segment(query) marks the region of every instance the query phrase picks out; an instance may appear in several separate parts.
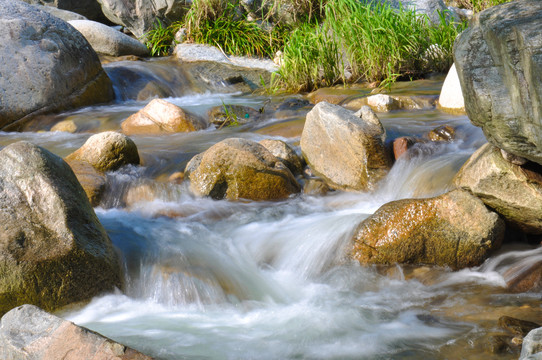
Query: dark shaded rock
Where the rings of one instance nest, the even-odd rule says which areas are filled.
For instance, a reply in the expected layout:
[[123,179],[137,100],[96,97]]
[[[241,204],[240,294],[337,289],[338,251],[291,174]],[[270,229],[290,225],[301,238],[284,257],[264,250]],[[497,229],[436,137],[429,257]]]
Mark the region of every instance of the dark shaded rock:
[[257,110],[247,106],[227,104],[213,107],[208,110],[208,117],[209,123],[213,124],[217,127],[241,125],[254,121],[258,121],[261,117],[261,113]]
[[352,252],[352,256],[363,264],[391,264],[395,263],[428,264],[446,266],[456,269],[480,265],[493,251],[499,248],[502,242],[505,228],[504,221],[495,213],[489,211],[481,201],[466,191],[456,190],[436,197],[425,199],[407,199],[395,201],[384,205],[371,216],[361,223],[355,232]]
[[[97,21],[101,21],[106,20],[104,15],[99,4],[96,0],[22,0],[31,4],[38,4],[48,8],[54,8],[68,11],[79,14],[89,19]],[[52,14],[55,15],[54,11]]]
[[432,130],[428,133],[428,138],[432,141],[439,141],[450,142],[454,140],[455,138],[455,130],[456,129],[451,126],[447,125],[442,125]]
[[36,7],[19,1],[0,0],[0,75],[0,128],[7,130],[18,130],[27,121],[39,115],[112,100],[114,95],[111,82],[103,70],[96,54],[84,37],[67,23]]
[[527,335],[530,331],[535,329],[541,327],[539,324],[529,321],[519,319],[507,316],[501,316],[498,320],[498,326],[505,330],[506,330],[516,335],[519,335],[523,337]]
[[98,206],[106,188],[106,178],[104,174],[99,172],[90,164],[84,161],[72,161],[67,163],[72,169],[79,182],[83,188],[87,196],[90,203],[93,207]]
[[53,310],[72,303],[83,301],[122,285],[122,279],[119,260],[107,235],[89,203],[84,191],[70,168],[62,159],[41,148],[26,142],[19,142],[4,148],[0,153],[0,313],[4,313],[14,307],[26,303],[31,303],[48,310]]

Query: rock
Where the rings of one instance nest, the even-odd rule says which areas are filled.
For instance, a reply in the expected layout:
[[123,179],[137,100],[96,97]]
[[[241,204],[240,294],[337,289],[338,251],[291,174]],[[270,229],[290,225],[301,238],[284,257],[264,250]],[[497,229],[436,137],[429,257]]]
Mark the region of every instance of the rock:
[[47,310],[53,310],[72,303],[86,301],[106,291],[112,291],[114,287],[122,287],[122,277],[119,259],[104,229],[98,220],[81,186],[68,165],[60,158],[46,150],[25,141],[9,145],[0,151],[0,263],[0,315],[16,306],[29,303],[39,306]]
[[522,166],[527,164],[528,160],[524,158],[511,154],[502,149],[500,149],[502,157],[507,161],[515,165],[517,165]]
[[265,139],[258,142],[262,145],[270,152],[287,166],[294,176],[302,174],[303,168],[302,160],[300,157],[292,147],[283,141],[279,140]]
[[539,324],[529,321],[519,319],[507,316],[501,316],[498,320],[498,326],[505,330],[506,330],[516,335],[525,336],[532,330],[541,327]]
[[[324,101],[331,104],[335,104],[339,105],[346,101],[353,96],[359,95],[360,91],[346,88],[342,87],[324,87],[316,90],[307,95],[307,99],[313,104],[316,104]],[[359,109],[360,105],[355,108]]]
[[393,7],[397,9],[403,8],[415,10],[419,14],[423,14],[427,15],[430,20],[433,24],[440,24],[440,17],[439,12],[445,13],[448,20],[453,19],[453,14],[448,9],[444,1],[442,0],[379,0],[383,3],[386,3]]
[[454,140],[455,138],[455,130],[456,129],[451,126],[447,125],[442,125],[430,131],[427,136],[432,141],[437,141],[450,142]]
[[59,131],[63,132],[74,133],[76,132],[78,128],[74,121],[72,120],[64,120],[59,122],[52,127],[50,131]]
[[261,145],[253,141],[237,138],[229,138],[214,145],[205,152],[195,156],[187,165],[185,175],[190,181],[190,188],[197,196],[209,196],[215,199],[228,199],[273,200],[284,199],[300,191],[299,185],[288,168],[284,164]]
[[103,70],[97,55],[82,35],[62,20],[21,1],[0,0],[0,75],[0,97],[1,101],[0,112],[0,128],[4,130],[17,130],[27,121],[39,115],[112,100],[114,95],[111,82]]
[[208,110],[208,117],[209,123],[214,124],[216,127],[233,126],[246,124],[250,122],[260,120],[261,116],[259,111],[247,106],[226,104],[213,107]]
[[410,96],[400,95],[392,95],[379,94],[370,96],[350,98],[343,101],[340,104],[348,109],[358,109],[362,106],[366,105],[371,107],[374,111],[381,112],[386,112],[394,110],[415,110],[430,109],[435,108],[438,97],[433,95],[414,95]]
[[394,157],[396,160],[405,153],[415,144],[420,142],[421,140],[414,137],[409,136],[406,136],[395,139],[393,143],[393,147]]
[[84,19],[89,19],[97,21],[103,21],[105,19],[100,6],[96,0],[22,0],[30,4],[40,5],[44,8],[44,10],[66,21],[74,19],[66,19],[63,17],[56,15],[61,14],[68,12],[79,14]]
[[465,114],[465,104],[461,87],[461,86],[455,65],[453,63],[444,81],[439,98],[438,103],[438,108],[446,112],[453,114]]
[[374,111],[379,112],[387,112],[399,109],[399,101],[388,95],[384,94],[378,94],[367,97],[367,105],[371,107]]
[[157,22],[161,22],[163,24],[167,24],[182,19],[189,3],[184,0],[142,0],[137,2],[120,0],[97,0],[101,7],[103,12],[108,19],[115,24],[124,26],[139,39],[147,32],[152,29]]
[[112,171],[116,170],[125,165],[131,164],[138,165],[140,160],[136,145],[130,138],[122,134],[110,131],[97,134],[90,137],[81,148],[72,153],[65,158],[67,162],[78,161],[84,161],[90,164],[97,170],[101,172]]
[[121,125],[122,130],[126,135],[141,134],[175,133],[180,132],[190,132],[204,129],[206,125],[204,120],[171,103],[161,99],[154,99],[141,110],[127,118]]
[[528,335],[524,338],[521,352],[519,360],[538,360],[542,359],[542,327],[536,329],[529,332]]
[[504,217],[508,221],[527,233],[532,234],[542,234],[542,172],[530,170],[526,167],[521,167],[504,160],[499,149],[487,143],[474,153],[459,171],[453,181],[454,185],[469,191],[479,198],[488,206]]
[[352,112],[341,107],[324,102],[320,102],[308,113],[300,142],[302,153],[314,173],[325,180],[333,188],[343,190],[365,191],[375,189],[377,184],[387,173],[391,165],[391,160],[384,145],[385,132],[376,115],[368,108],[364,108],[364,115],[361,119]]
[[515,155],[542,164],[542,130],[540,120],[542,97],[542,84],[541,79],[542,67],[542,2],[530,0],[519,0],[490,8],[475,15],[469,27],[457,38],[454,48],[454,57],[465,100],[466,111],[472,123],[482,128],[486,137],[490,143]]
[[48,6],[36,5],[39,9],[47,12],[54,16],[55,16],[67,22],[73,20],[88,20],[86,17],[74,12],[66,10],[63,10],[59,8],[51,6]]
[[319,196],[323,196],[327,194],[330,190],[330,189],[324,181],[320,179],[314,178],[310,178],[305,180],[305,183],[303,187],[303,191],[305,195]]
[[148,50],[146,46],[137,40],[113,28],[97,22],[88,20],[73,20],[68,23],[83,34],[83,35],[97,53],[113,56],[133,55],[140,56],[144,56],[148,55]]
[[82,359],[135,360],[151,360],[152,358],[142,354],[137,351],[118,343],[99,334],[48,313],[33,305],[23,305],[12,310],[3,316],[0,322],[0,359],[17,359],[36,360],[59,359],[71,360]]
[[488,210],[480,200],[463,190],[456,190],[433,198],[423,199],[404,199],[385,204],[372,215],[360,224],[355,232],[352,256],[362,264],[389,264],[400,263],[448,266],[454,269],[458,269],[480,265],[491,252],[499,248],[503,240],[505,227],[504,222],[497,214]]
[[515,264],[505,271],[502,275],[506,283],[507,289],[512,292],[519,293],[530,291],[539,291],[542,287],[542,261],[526,262],[522,261]]
[[84,161],[71,161],[67,163],[72,169],[79,182],[83,188],[91,205],[94,207],[99,205],[105,190],[107,181],[105,175],[99,172],[90,164]]

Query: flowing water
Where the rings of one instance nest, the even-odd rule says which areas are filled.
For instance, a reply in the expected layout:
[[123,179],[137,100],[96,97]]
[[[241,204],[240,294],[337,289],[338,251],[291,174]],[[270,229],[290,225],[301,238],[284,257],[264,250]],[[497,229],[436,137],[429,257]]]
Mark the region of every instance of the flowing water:
[[[488,336],[498,333],[497,318],[506,315],[542,322],[540,293],[511,294],[505,290],[505,272],[520,263],[542,261],[542,250],[522,245],[508,246],[480,267],[454,272],[444,268],[396,266],[384,267],[363,267],[348,260],[345,255],[352,234],[358,224],[384,203],[401,198],[435,196],[448,190],[453,176],[474,150],[486,141],[481,132],[471,125],[467,117],[447,115],[437,110],[401,111],[379,115],[390,138],[406,135],[422,135],[439,125],[448,124],[457,127],[457,141],[431,145],[416,145],[407,156],[400,158],[375,193],[356,193],[333,192],[325,196],[299,195],[280,202],[233,202],[194,198],[183,184],[165,181],[170,174],[182,170],[191,157],[223,139],[234,136],[258,140],[269,138],[281,139],[294,145],[298,143],[305,114],[311,108],[306,106],[279,118],[273,111],[259,121],[238,127],[212,128],[194,133],[153,136],[133,136],[144,161],[143,167],[129,167],[108,175],[110,190],[96,213],[122,257],[126,273],[126,291],[102,295],[80,308],[62,312],[65,318],[160,359],[517,359],[517,349],[495,355],[487,352]],[[119,100],[113,105],[90,107],[42,119],[28,126],[29,130],[48,129],[57,121],[71,119],[81,131],[74,134],[59,132],[0,133],[0,146],[19,140],[29,140],[64,156],[82,145],[92,132],[118,128],[121,121],[144,106],[149,100],[138,100],[121,81],[114,81]],[[189,88],[174,88],[177,82],[187,87],[180,70],[167,63],[153,62],[146,66],[140,62],[123,65],[133,72],[162,82],[162,88],[172,89],[172,95],[167,100],[203,115],[210,107],[227,103],[243,104],[258,109],[287,99],[234,93],[228,87],[193,91]],[[441,81],[416,82],[411,92],[438,94]],[[168,79],[161,73],[174,73]]]

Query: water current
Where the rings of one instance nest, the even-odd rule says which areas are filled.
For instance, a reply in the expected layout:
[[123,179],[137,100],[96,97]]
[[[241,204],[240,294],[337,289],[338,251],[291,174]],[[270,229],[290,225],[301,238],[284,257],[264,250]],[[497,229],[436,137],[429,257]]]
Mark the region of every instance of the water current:
[[[282,118],[270,117],[243,126],[203,130],[195,133],[133,137],[143,158],[143,166],[126,168],[108,175],[110,190],[96,212],[122,257],[126,273],[126,290],[94,298],[89,304],[60,313],[66,318],[159,359],[516,359],[518,353],[490,354],[486,352],[488,335],[499,332],[495,320],[504,315],[542,322],[540,293],[511,294],[504,289],[506,270],[522,261],[541,261],[542,252],[525,245],[507,246],[480,267],[454,272],[446,268],[397,266],[383,267],[363,267],[348,260],[345,255],[352,233],[358,224],[384,203],[401,198],[434,196],[446,192],[455,173],[474,151],[486,142],[480,130],[471,125],[467,117],[449,115],[435,109],[400,111],[379,115],[390,139],[405,135],[421,136],[437,126],[445,124],[457,127],[455,142],[417,146],[406,156],[399,159],[374,193],[332,192],[325,196],[300,195],[278,202],[213,201],[192,196],[184,185],[164,181],[170,173],[182,170],[191,157],[223,139],[234,136],[258,140],[266,138],[281,139],[293,145],[298,145],[304,117],[310,106]],[[45,147],[62,157],[81,146],[93,132],[119,129],[120,122],[150,101],[130,99],[125,90],[131,85],[115,81],[118,102],[105,106],[89,107],[43,119],[23,133],[0,133],[0,146],[24,139]],[[219,87],[202,92],[178,91],[166,100],[203,115],[210,107],[222,104],[241,104],[257,108],[287,99],[262,95],[242,95]],[[174,72],[169,64],[138,62],[124,66],[141,75]],[[415,94],[438,94],[443,79],[418,81],[405,91]],[[80,125],[77,133],[45,132],[56,121],[69,119]],[[151,194],[126,201],[127,193],[136,188]],[[175,89],[174,75],[167,85]]]

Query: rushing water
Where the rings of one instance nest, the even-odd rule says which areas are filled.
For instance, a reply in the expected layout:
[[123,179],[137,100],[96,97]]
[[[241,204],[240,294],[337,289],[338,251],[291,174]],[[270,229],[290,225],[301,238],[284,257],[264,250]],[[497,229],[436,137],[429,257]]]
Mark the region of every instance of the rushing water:
[[[361,194],[333,192],[325,196],[300,195],[281,202],[232,202],[193,198],[185,186],[164,181],[170,173],[182,170],[191,157],[223,139],[234,136],[257,140],[272,137],[297,145],[307,107],[280,119],[271,115],[258,122],[235,128],[211,129],[188,134],[133,137],[144,160],[144,166],[127,168],[108,175],[110,191],[96,212],[122,256],[126,272],[126,291],[97,297],[84,307],[61,314],[68,319],[160,359],[456,359],[515,358],[515,352],[498,355],[486,353],[487,335],[499,332],[495,322],[502,314],[542,322],[540,293],[509,294],[504,290],[505,274],[514,264],[541,261],[542,251],[523,246],[504,249],[480,267],[454,272],[444,268],[395,266],[385,267],[362,267],[344,257],[351,235],[359,223],[384,203],[401,198],[434,196],[447,191],[453,176],[474,150],[485,142],[482,133],[470,124],[467,117],[447,115],[436,110],[400,111],[380,116],[390,138],[405,135],[421,135],[439,125],[448,124],[457,127],[457,140],[452,143],[416,146],[407,157],[400,158],[375,192]],[[149,102],[130,98],[117,81],[118,102],[113,105],[90,107],[44,119],[31,127],[49,129],[54,122],[68,118],[79,124],[82,131],[75,134],[56,132],[0,133],[0,146],[22,139],[34,142],[64,156],[80,146],[92,132],[118,128],[121,121]],[[242,104],[257,108],[282,99],[236,94],[220,88],[201,93],[184,89],[167,100],[201,114],[211,107],[225,103]],[[421,92],[438,93],[439,81],[422,83]],[[144,74],[161,65],[154,63],[142,71],[139,63],[129,70]],[[167,80],[170,87],[179,78],[178,74]],[[160,78],[154,70],[152,79]]]

